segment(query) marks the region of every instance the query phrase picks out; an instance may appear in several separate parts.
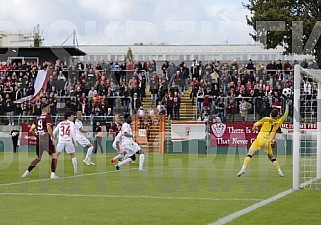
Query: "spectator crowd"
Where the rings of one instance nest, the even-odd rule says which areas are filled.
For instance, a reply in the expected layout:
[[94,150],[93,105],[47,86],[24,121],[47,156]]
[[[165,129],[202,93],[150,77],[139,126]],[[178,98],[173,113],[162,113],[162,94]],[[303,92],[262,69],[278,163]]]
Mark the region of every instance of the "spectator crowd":
[[[41,114],[41,105],[44,99],[49,102],[52,116],[56,116],[59,109],[60,103],[73,112],[82,111],[84,118],[98,116],[106,117],[121,113],[145,113],[140,110],[145,111],[149,114],[164,114],[171,119],[180,119],[180,109],[182,94],[188,92],[192,103],[197,105],[197,116],[201,120],[218,118],[222,121],[235,121],[236,115],[240,115],[243,121],[247,121],[248,113],[255,113],[261,117],[268,115],[273,108],[281,108],[284,101],[282,90],[286,87],[293,90],[293,66],[300,63],[303,68],[317,69],[318,65],[313,61],[305,60],[301,62],[277,61],[271,60],[266,64],[255,64],[251,59],[246,63],[239,63],[235,60],[231,62],[214,60],[205,63],[195,60],[189,63],[181,62],[177,64],[166,61],[159,65],[153,60],[130,62],[120,62],[112,60],[93,64],[89,62],[85,64],[80,61],[70,65],[58,59],[55,63],[46,61],[39,64],[35,62],[23,62],[1,63],[0,68],[0,114],[2,123],[14,125],[13,115],[32,116]],[[302,104],[312,114],[316,114],[316,95],[317,85],[313,80],[303,78],[302,83],[302,92],[306,96]],[[40,69],[51,69],[50,79],[45,90],[32,103],[29,99],[22,103],[14,102],[20,99],[34,94],[34,85]],[[148,91],[151,96],[151,102],[146,106],[142,105]]]

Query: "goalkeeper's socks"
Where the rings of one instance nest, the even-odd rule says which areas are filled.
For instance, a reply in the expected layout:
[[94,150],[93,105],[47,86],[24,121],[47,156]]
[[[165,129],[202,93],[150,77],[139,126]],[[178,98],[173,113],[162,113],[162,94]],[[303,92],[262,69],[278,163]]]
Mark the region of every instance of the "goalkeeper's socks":
[[273,159],[271,160],[274,167],[278,170],[280,170],[280,166],[277,160],[275,159]]
[[244,160],[242,167],[240,171],[237,175],[237,177],[239,177],[243,174],[245,173],[247,166],[251,160],[252,156],[251,155],[247,155]]
[[247,155],[244,160],[242,170],[244,170],[244,172],[247,166],[250,162],[252,157],[251,155]]
[[280,177],[284,177],[284,175],[281,169],[278,169],[278,174],[279,172]]

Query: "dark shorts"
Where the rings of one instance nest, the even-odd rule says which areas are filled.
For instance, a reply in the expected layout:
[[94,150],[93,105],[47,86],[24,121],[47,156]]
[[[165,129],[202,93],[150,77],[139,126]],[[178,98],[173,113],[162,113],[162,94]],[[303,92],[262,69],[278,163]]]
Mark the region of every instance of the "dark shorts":
[[55,146],[53,144],[49,134],[44,134],[46,135],[41,135],[37,136],[37,143],[36,150],[36,154],[38,157],[42,155],[44,151],[47,151],[49,155],[50,155],[57,152],[56,151]]

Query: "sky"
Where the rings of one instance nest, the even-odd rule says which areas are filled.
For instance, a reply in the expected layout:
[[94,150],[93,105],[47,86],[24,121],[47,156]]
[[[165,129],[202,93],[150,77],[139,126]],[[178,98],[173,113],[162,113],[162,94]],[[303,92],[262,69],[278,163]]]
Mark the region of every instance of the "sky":
[[[136,43],[144,43],[180,45],[199,44],[203,45],[218,44],[253,44],[254,42],[249,35],[253,30],[246,23],[245,16],[250,13],[242,7],[242,0],[231,0],[227,1],[217,0],[75,0],[71,1],[57,0],[53,1],[31,0],[10,0],[11,7],[0,7],[0,31],[11,31],[32,32],[35,26],[39,24],[45,45],[61,45],[75,30],[77,35],[77,41],[79,45],[124,45]],[[65,45],[73,45],[72,37],[66,41]]]

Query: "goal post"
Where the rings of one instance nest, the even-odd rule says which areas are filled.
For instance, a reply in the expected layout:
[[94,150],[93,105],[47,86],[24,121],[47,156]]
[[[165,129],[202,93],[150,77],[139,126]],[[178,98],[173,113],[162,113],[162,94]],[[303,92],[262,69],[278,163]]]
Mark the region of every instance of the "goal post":
[[295,65],[294,68],[294,83],[293,110],[293,143],[292,147],[293,161],[293,189],[295,190],[299,189],[300,185],[300,132],[300,92],[301,86],[300,88],[301,80],[301,66],[299,65]]
[[[312,189],[316,190],[321,188],[321,184],[320,180],[321,176],[321,99],[321,70],[309,69],[304,69],[299,65],[294,65],[294,79],[293,114],[293,137],[292,135],[293,143],[292,147],[293,159],[293,189],[296,190],[300,188]],[[316,129],[307,130],[312,127]]]

